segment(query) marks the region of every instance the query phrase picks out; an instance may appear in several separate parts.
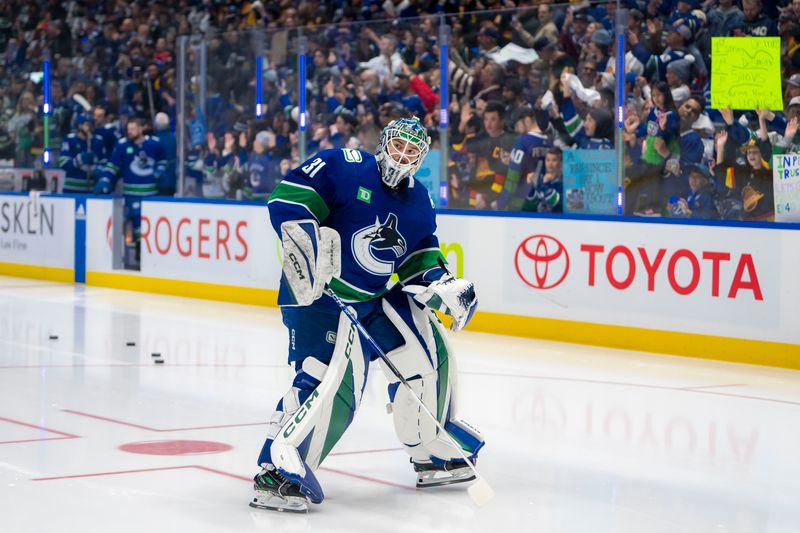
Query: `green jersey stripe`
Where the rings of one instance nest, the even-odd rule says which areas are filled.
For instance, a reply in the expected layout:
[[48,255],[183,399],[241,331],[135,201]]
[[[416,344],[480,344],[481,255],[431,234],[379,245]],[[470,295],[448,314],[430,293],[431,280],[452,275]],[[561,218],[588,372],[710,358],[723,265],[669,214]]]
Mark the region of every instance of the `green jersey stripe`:
[[333,278],[329,284],[334,293],[347,303],[361,302],[373,299],[381,295],[386,292],[386,288],[376,293],[371,293],[357,288],[352,285],[337,278]]
[[397,270],[397,274],[401,281],[404,282],[415,275],[439,265],[439,258],[444,262],[444,257],[439,249],[432,249],[430,250],[424,250],[414,255],[410,256],[403,262]]
[[330,210],[323,199],[313,188],[295,184],[285,181],[281,181],[269,197],[269,201],[282,201],[304,205],[317,219],[320,223],[328,217]]
[[580,117],[576,114],[573,118],[565,122],[564,124],[568,134],[571,135],[578,131],[583,124],[583,122]]

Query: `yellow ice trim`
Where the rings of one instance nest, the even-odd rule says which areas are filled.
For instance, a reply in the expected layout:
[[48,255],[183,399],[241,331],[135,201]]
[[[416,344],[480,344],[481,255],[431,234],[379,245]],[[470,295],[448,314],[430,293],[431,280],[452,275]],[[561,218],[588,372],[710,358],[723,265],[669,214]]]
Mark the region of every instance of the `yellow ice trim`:
[[63,268],[34,265],[0,262],[0,275],[37,279],[50,281],[71,283],[74,282],[74,270],[70,268]]
[[86,272],[86,285],[153,293],[254,305],[277,307],[277,290],[254,288],[161,278],[147,277],[133,274]]
[[732,338],[702,334],[666,331],[634,327],[592,323],[485,312],[477,312],[467,327],[468,330],[581,344],[692,357],[697,358],[793,369],[800,369],[800,345],[768,341]]
[[[503,314],[477,311],[467,329],[473,331],[640,351],[800,370],[800,345],[767,341],[731,338],[701,334],[666,331],[642,328]],[[263,306],[277,306],[277,291],[273,290],[147,277],[129,274],[87,272],[85,284],[97,286]],[[445,324],[449,325],[450,317],[443,317]],[[72,280],[72,270],[65,271]],[[0,262],[0,274],[5,273]],[[44,268],[21,266],[27,268]]]

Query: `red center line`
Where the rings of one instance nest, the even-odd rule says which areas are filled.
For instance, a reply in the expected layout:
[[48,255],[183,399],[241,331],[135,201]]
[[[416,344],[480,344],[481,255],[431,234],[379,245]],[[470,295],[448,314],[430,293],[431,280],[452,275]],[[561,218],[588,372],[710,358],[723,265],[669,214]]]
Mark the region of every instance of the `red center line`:
[[83,474],[81,474],[36,478],[32,478],[31,481],[49,481],[67,479],[71,479],[117,475],[126,474],[148,472],[174,470],[191,468],[195,468],[194,464],[186,466],[181,466],[161,467],[141,469],[118,471],[113,471]]
[[0,417],[0,421],[6,422],[27,427],[60,435],[59,437],[40,438],[8,441],[0,441],[0,444],[10,444],[19,443],[34,442],[80,438],[79,436],[63,432],[24,422],[3,417]]
[[[77,368],[100,367],[123,367],[146,366],[144,365],[136,365],[121,363],[117,364],[83,364],[79,365],[71,364],[49,365],[8,365],[0,366],[0,369],[38,369],[61,368],[70,368],[72,367]],[[147,366],[153,366],[152,364]]]
[[50,441],[59,440],[66,440],[76,438],[81,438],[76,436],[66,436],[64,437],[54,437],[44,438],[28,439],[8,441],[0,441],[0,445],[9,444],[36,442]]
[[237,364],[217,364],[211,363],[207,364],[197,363],[168,363],[163,366],[156,367],[153,363],[98,363],[96,364],[43,364],[21,365],[0,365],[0,370],[5,369],[39,369],[62,368],[95,368],[120,367],[143,368],[187,367],[200,368],[277,368],[287,366],[282,364],[251,364],[247,363]]
[[249,482],[253,482],[252,478],[246,477],[231,473],[200,465],[184,465],[182,466],[158,467],[152,468],[102,472],[85,474],[80,474],[61,476],[34,478],[31,481],[52,481],[57,480],[107,476],[128,474],[150,472],[165,471],[185,469],[196,469]]
[[262,425],[267,425],[266,422],[243,423],[207,426],[180,428],[170,428],[164,429],[151,427],[93,414],[69,409],[62,409],[63,412],[86,417],[111,423],[159,433],[184,431],[240,427]]
[[[248,482],[252,482],[252,478],[215,469],[199,465],[185,465],[183,466],[157,467],[152,468],[102,472],[84,474],[80,474],[34,478],[30,481],[54,481],[58,480],[108,476],[141,473],[187,469],[195,469]],[[320,469],[328,472],[362,480],[403,489],[415,491],[415,487],[396,483],[380,479],[326,467],[321,467]]]
[[718,384],[714,385],[696,386],[682,387],[683,390],[702,390],[714,388],[738,387],[739,387],[748,385],[741,383],[735,384]]
[[416,491],[416,488],[414,487],[380,479],[362,475],[351,472],[325,467],[319,467],[320,470],[350,477],[362,480],[385,485],[399,488],[407,490]]
[[397,447],[395,448],[388,448],[368,450],[355,451],[337,452],[329,453],[328,456],[339,456],[360,454],[379,453],[384,452],[401,451],[405,449],[401,447]]

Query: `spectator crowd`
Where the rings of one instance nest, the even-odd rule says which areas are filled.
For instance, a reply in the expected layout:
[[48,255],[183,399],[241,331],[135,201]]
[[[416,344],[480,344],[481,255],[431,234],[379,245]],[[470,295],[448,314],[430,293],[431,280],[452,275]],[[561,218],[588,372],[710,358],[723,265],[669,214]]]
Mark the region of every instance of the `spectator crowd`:
[[[357,148],[374,151],[381,128],[397,117],[417,115],[430,130],[434,149],[447,154],[447,207],[560,212],[564,203],[563,154],[567,149],[622,150],[627,215],[766,220],[774,218],[771,155],[800,150],[800,3],[795,0],[626,0],[625,121],[619,141],[615,140],[616,1],[556,3],[543,0],[353,0],[299,0],[181,0],[177,1],[5,0],[0,6],[0,159],[22,168],[40,161],[46,135],[56,162],[65,169],[70,192],[90,192],[109,164],[116,141],[144,129],[162,149],[166,163],[157,165],[158,194],[175,193],[178,153],[184,151],[185,194],[213,198],[265,199],[283,175],[300,162],[297,57],[302,37],[307,56],[307,155],[326,148]],[[731,110],[711,108],[711,38],[721,36],[780,37],[784,109]],[[440,22],[449,25],[449,110],[448,147],[440,147]],[[50,117],[44,134],[42,66],[46,58],[51,64]],[[178,36],[193,35],[186,52],[186,87],[177,86]],[[177,103],[181,89],[186,97],[186,145],[176,145]],[[263,56],[262,118],[256,118],[256,56]]]

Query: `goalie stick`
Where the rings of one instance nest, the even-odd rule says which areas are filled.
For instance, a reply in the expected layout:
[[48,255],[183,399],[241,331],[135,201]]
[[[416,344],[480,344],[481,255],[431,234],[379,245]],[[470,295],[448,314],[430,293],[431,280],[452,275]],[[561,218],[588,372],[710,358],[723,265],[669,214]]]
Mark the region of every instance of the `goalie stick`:
[[473,502],[478,506],[482,506],[489,502],[494,496],[494,491],[485,479],[477,470],[474,464],[466,455],[461,447],[418,397],[411,386],[391,361],[359,320],[346,305],[330,288],[326,286],[325,293],[333,299],[348,318],[358,330],[364,339],[373,347],[392,373],[410,392],[425,414],[433,420],[436,426],[452,443],[459,452],[463,459],[476,476],[476,482],[468,488],[468,493]]

